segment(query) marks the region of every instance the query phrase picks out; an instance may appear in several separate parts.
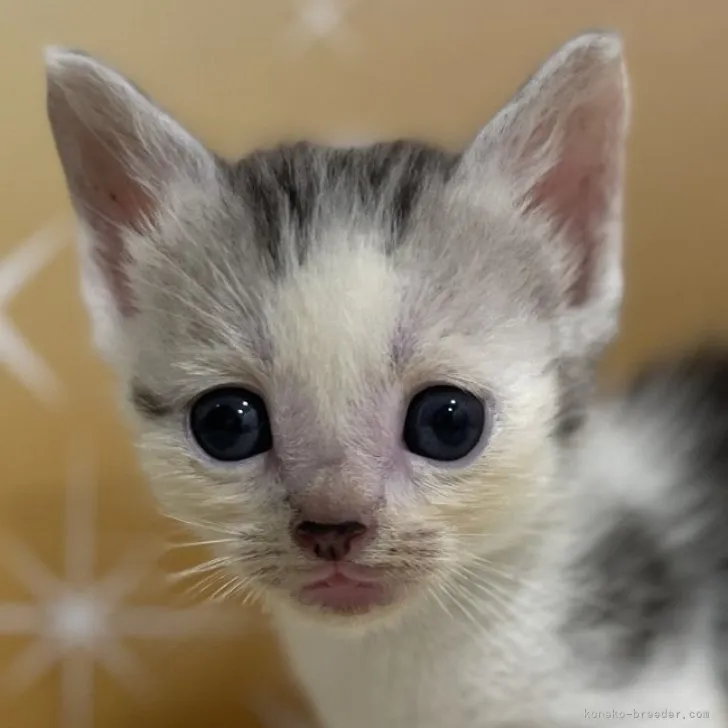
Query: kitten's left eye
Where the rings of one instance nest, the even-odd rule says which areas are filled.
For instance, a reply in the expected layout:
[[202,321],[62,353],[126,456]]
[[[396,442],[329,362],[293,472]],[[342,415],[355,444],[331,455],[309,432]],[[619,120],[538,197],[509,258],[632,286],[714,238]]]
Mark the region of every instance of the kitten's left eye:
[[483,402],[471,393],[453,386],[440,385],[431,387],[420,392],[411,400],[405,419],[403,438],[406,446],[412,453],[437,461],[455,461],[464,457],[474,449],[481,439],[486,426],[487,412]]
[[191,407],[189,418],[190,432],[202,450],[213,459],[228,462],[241,461],[270,450],[272,446],[272,439],[270,421],[264,401],[259,395],[242,388],[225,387],[209,391],[198,398]]

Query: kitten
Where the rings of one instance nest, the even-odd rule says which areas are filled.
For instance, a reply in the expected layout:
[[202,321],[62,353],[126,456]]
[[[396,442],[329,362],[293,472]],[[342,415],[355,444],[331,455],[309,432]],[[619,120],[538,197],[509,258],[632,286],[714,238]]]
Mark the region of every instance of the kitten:
[[142,460],[164,512],[192,527],[240,581],[270,609],[292,667],[324,728],[460,728],[612,725],[622,712],[637,726],[655,721],[647,711],[683,711],[662,725],[724,725],[725,676],[719,671],[720,564],[711,557],[725,546],[719,523],[725,502],[710,464],[691,470],[698,433],[680,382],[659,374],[631,399],[589,414],[594,362],[616,332],[621,295],[622,184],[628,112],[627,80],[620,39],[595,33],[575,38],[555,53],[460,154],[409,140],[338,150],[304,143],[256,152],[232,163],[210,152],[117,72],[76,51],[47,51],[48,114],[79,225],[82,286],[98,348],[115,369],[138,432]]

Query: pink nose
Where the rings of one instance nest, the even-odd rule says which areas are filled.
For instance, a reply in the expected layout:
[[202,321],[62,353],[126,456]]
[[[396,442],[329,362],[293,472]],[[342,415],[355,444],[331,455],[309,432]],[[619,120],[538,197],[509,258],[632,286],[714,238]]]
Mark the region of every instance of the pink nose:
[[341,561],[351,554],[353,550],[360,549],[369,530],[364,524],[356,521],[350,521],[338,523],[320,523],[307,520],[303,520],[293,527],[293,537],[296,543],[306,552],[320,559],[328,561]]

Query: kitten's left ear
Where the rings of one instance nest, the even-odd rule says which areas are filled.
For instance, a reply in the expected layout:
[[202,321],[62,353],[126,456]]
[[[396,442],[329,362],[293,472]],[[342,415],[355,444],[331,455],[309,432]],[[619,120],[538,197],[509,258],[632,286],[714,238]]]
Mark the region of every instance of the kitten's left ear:
[[513,199],[524,213],[541,215],[553,225],[543,244],[561,245],[568,261],[560,273],[567,313],[569,335],[577,337],[572,346],[581,350],[604,344],[615,333],[622,288],[621,259],[624,150],[628,119],[628,86],[621,41],[617,35],[593,33],[574,38],[551,56],[505,108],[486,126],[463,156],[462,170],[471,183],[483,187],[493,179],[508,185]]

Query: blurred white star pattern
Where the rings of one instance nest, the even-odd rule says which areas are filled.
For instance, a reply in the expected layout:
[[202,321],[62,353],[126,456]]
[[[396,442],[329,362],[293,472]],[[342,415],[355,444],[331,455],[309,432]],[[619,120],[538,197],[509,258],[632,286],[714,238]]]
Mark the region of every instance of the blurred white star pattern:
[[296,17],[285,30],[285,36],[292,49],[302,50],[316,42],[324,39],[336,45],[340,51],[350,49],[354,46],[354,40],[345,25],[345,17],[358,0],[293,0],[294,9]]
[[42,400],[50,402],[58,398],[62,390],[61,384],[53,371],[33,349],[17,329],[5,309],[20,290],[48,263],[64,244],[64,237],[60,232],[57,225],[49,225],[19,244],[0,260],[0,363],[20,382]]
[[56,665],[60,667],[61,684],[60,691],[59,728],[93,728],[95,666],[100,665],[123,687],[141,697],[153,684],[152,676],[124,642],[125,638],[169,640],[180,641],[196,637],[230,636],[242,631],[242,616],[238,610],[207,606],[184,609],[153,605],[124,605],[123,600],[134,593],[141,582],[154,568],[159,549],[151,543],[128,552],[120,565],[97,578],[95,574],[96,508],[92,469],[87,448],[74,454],[67,482],[64,539],[65,568],[63,575],[54,574],[22,541],[5,537],[0,553],[15,577],[26,586],[34,600],[20,603],[0,603],[0,635],[28,636],[32,641],[9,666],[4,675],[5,687],[17,692],[29,687]]

